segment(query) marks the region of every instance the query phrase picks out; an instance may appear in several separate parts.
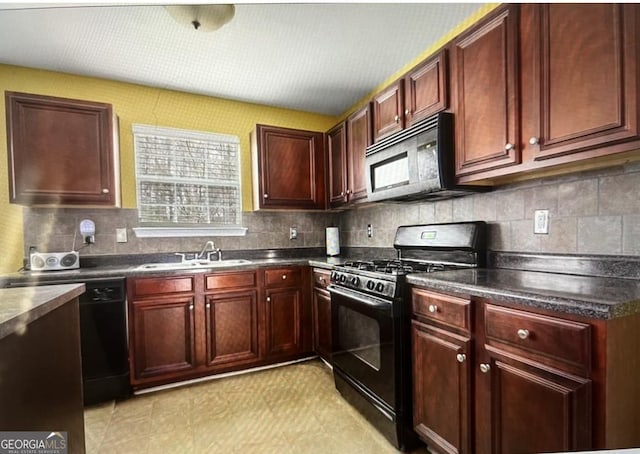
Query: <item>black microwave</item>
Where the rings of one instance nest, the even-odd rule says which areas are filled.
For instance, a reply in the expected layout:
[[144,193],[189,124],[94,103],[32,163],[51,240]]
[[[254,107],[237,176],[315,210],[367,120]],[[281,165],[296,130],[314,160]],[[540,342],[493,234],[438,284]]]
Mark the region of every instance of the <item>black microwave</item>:
[[423,120],[408,128],[367,147],[365,159],[368,201],[398,200],[443,199],[462,196],[473,192],[486,191],[490,187],[456,185],[454,167],[454,117],[452,113],[442,112]]

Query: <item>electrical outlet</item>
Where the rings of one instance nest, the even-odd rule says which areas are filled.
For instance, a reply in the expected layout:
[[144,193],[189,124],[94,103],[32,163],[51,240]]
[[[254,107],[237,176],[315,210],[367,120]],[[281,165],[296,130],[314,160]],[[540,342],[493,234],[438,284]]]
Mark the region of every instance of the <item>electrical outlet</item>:
[[125,243],[128,241],[127,238],[127,232],[126,228],[117,228],[116,231],[116,242],[119,243]]
[[298,234],[297,229],[296,227],[290,227],[289,237],[291,241],[292,240],[297,239]]
[[373,236],[373,229],[372,224],[367,224],[367,236],[368,238],[372,238]]
[[545,209],[543,210],[535,210],[534,215],[534,234],[549,234],[549,210]]

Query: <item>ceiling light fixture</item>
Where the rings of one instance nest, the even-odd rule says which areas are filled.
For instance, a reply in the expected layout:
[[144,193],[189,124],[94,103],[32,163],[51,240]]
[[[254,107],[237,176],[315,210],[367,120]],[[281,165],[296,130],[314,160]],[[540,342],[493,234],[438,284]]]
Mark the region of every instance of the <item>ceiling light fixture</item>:
[[209,4],[187,5],[168,5],[164,7],[174,19],[182,25],[200,31],[208,32],[217,30],[231,20],[235,13],[235,9],[234,5],[226,4]]

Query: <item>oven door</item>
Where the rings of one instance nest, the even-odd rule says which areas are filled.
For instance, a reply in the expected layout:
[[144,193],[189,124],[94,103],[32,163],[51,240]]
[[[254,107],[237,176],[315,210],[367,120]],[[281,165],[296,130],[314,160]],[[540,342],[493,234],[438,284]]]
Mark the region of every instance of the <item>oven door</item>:
[[391,407],[395,409],[395,382],[394,361],[395,361],[392,302],[330,284],[332,323],[332,359],[334,368],[338,370]]

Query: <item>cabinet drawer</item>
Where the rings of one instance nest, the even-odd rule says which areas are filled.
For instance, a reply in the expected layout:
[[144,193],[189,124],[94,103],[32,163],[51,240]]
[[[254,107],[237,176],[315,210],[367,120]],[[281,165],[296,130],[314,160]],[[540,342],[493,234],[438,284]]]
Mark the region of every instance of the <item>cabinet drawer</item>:
[[318,269],[313,269],[313,282],[315,287],[326,288],[330,282],[330,272],[326,270]]
[[559,361],[579,366],[585,370],[590,370],[591,344],[591,327],[586,324],[528,312],[486,304],[485,309],[485,325],[487,344],[492,345],[499,344],[552,358]]
[[251,272],[229,273],[218,273],[205,276],[205,290],[220,289],[256,287],[257,284],[256,271]]
[[282,269],[269,269],[265,270],[265,287],[269,288],[278,287],[295,287],[300,285],[302,281],[302,273],[301,268],[284,268]]
[[171,293],[192,292],[194,288],[193,276],[181,276],[179,277],[138,278],[135,278],[133,282],[133,292],[134,296],[150,296]]
[[431,292],[425,290],[413,288],[412,291],[412,310],[414,315],[437,321],[444,324],[466,330],[470,330],[470,300]]

